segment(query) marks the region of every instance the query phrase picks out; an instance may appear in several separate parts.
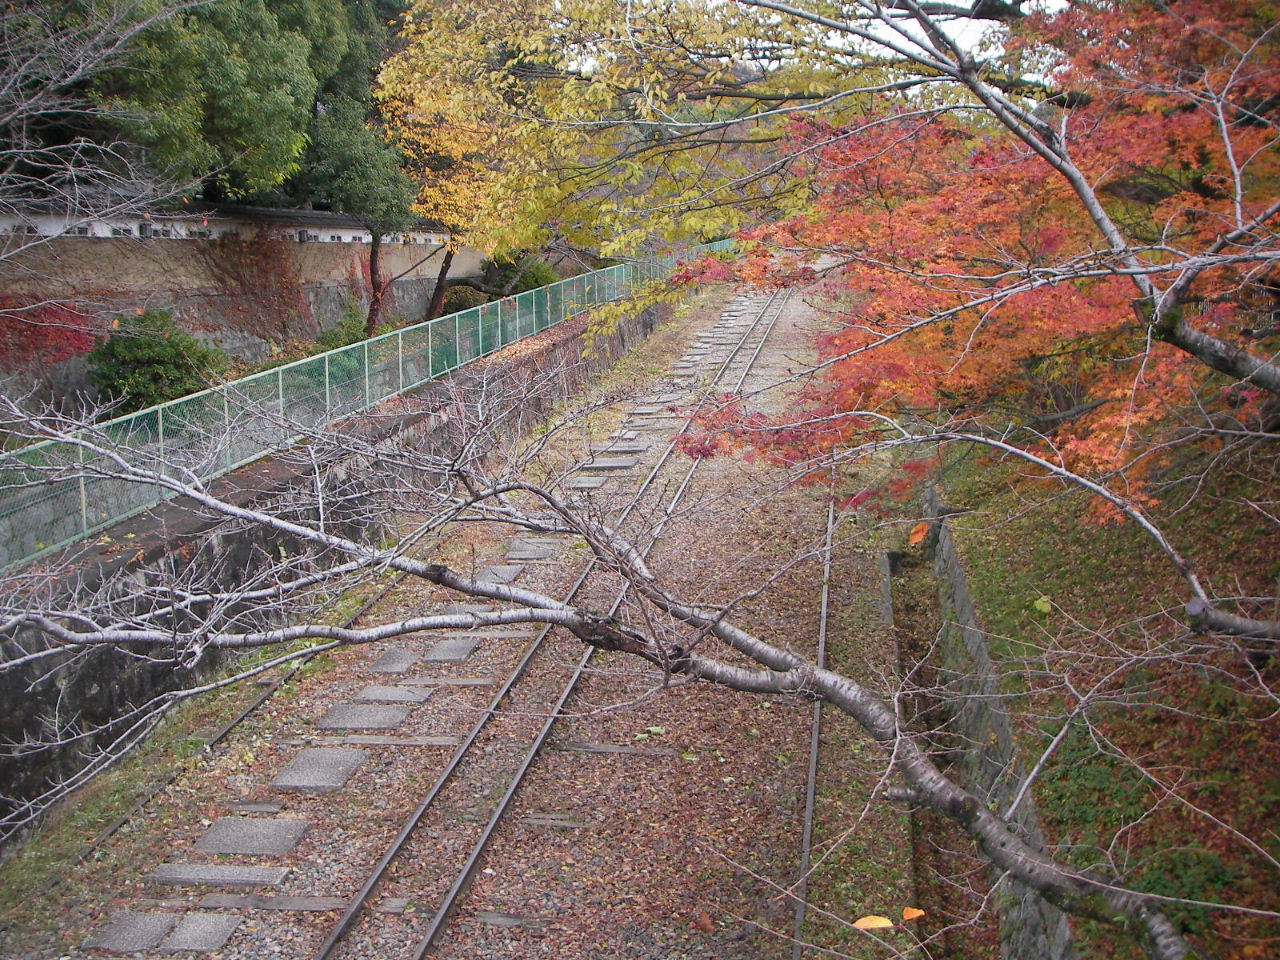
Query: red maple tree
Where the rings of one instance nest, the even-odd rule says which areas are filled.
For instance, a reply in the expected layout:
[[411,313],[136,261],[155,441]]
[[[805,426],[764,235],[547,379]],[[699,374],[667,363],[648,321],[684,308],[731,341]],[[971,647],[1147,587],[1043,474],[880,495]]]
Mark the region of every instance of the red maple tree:
[[832,123],[814,115],[791,123],[791,145],[815,198],[806,214],[748,232],[740,276],[767,286],[804,281],[817,263],[838,329],[823,340],[824,379],[778,430],[752,435],[788,461],[867,437],[884,426],[871,412],[952,429],[960,422],[1005,436],[1109,487],[1128,502],[1142,504],[1146,479],[1174,445],[1271,430],[1277,413],[1280,280],[1276,230],[1280,176],[1280,39],[1266,3],[1188,1],[1175,3],[1083,4],[1017,21],[1006,40],[1005,63],[1042,66],[1042,80],[997,75],[957,49],[943,68],[957,84],[941,103],[905,98]]

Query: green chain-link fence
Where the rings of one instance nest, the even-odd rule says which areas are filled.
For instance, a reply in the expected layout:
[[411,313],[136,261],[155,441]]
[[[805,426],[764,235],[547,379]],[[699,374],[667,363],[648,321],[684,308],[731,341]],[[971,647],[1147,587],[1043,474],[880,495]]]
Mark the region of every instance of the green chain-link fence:
[[[535,334],[594,306],[627,296],[644,283],[669,276],[678,261],[675,256],[610,267],[318,355],[97,425],[101,447],[129,451],[129,462],[140,467],[185,472],[204,481],[283,448],[304,431],[359,412],[452,371],[513,342]],[[0,568],[19,563],[84,537],[159,503],[163,496],[156,486],[111,477],[111,464],[76,445],[45,442],[0,457]],[[687,252],[679,259],[729,249],[733,241],[722,241]]]

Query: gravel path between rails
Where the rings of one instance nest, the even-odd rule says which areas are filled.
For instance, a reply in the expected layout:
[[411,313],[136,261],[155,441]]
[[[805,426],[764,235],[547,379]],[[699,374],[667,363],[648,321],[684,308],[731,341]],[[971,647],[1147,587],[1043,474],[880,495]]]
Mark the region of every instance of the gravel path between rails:
[[[790,957],[792,945],[765,930],[790,931],[793,904],[779,891],[797,879],[810,704],[788,697],[758,697],[696,683],[661,688],[661,677],[635,660],[599,653],[524,788],[435,956],[458,958],[644,958],[648,960]],[[348,700],[372,681],[368,668],[388,647],[416,647],[404,641],[340,652],[253,716],[222,750],[193,767],[43,905],[54,918],[43,931],[28,917],[0,957],[103,956],[80,946],[118,908],[182,911],[203,895],[151,886],[142,878],[152,865],[168,861],[219,863],[228,858],[192,849],[210,823],[247,803],[280,802],[269,781],[300,747],[330,742],[315,725],[333,703]],[[726,602],[774,577],[768,594],[740,602],[734,618],[764,635],[810,654],[816,644],[825,495],[812,485],[774,492],[779,471],[758,462],[719,457],[704,463],[689,499],[668,527],[650,563],[690,598]],[[290,877],[271,896],[350,897],[452,750],[448,746],[366,747],[370,756],[340,795],[289,797],[280,816],[312,823],[302,841],[287,857],[253,857],[253,864],[290,866]],[[439,814],[429,816],[404,861],[373,899],[377,923],[340,955],[391,960],[413,940],[436,893],[452,879],[443,875],[444,855],[470,844],[495,790],[469,778],[444,798]],[[863,815],[858,841],[886,840],[865,890],[853,893],[859,865],[838,857],[840,872],[815,873],[814,901],[849,917],[890,908],[869,899],[891,884],[893,902],[909,900],[909,868],[898,818]],[[335,913],[240,909],[244,920],[222,950],[204,956],[227,960],[310,955],[332,925]],[[818,843],[848,840],[842,817],[853,802],[866,802],[881,765],[855,731],[839,727],[824,749],[843,779],[823,792]],[[691,340],[719,320],[721,302],[705,303],[677,329],[661,330],[603,390],[624,382],[637,393],[662,394],[680,387],[663,373]],[[488,686],[439,683],[394,736],[461,736],[493,693]],[[892,664],[892,645],[866,626],[875,619],[863,587],[874,590],[874,555],[848,548],[839,561],[847,641],[873,646],[871,665]],[[811,359],[816,317],[793,296],[747,390],[773,382]],[[465,663],[433,666],[438,680],[503,676],[528,642],[527,631],[483,643]],[[448,548],[480,565],[503,562],[510,530],[470,528]],[[583,553],[570,551],[552,563],[528,563],[522,582],[556,593],[568,588]],[[369,620],[448,599],[421,583],[406,582],[381,601]],[[533,692],[511,703],[498,725],[531,729],[543,720]],[[510,763],[496,729],[482,738],[480,763],[499,780]],[[615,429],[627,404],[602,411],[591,433]],[[531,682],[529,691],[558,682],[567,667],[550,664]],[[576,639],[554,640],[561,665],[581,655]],[[765,394],[756,405],[781,410],[787,395]],[[636,511],[631,529],[653,520],[657,509]],[[458,829],[458,813],[475,830]]]

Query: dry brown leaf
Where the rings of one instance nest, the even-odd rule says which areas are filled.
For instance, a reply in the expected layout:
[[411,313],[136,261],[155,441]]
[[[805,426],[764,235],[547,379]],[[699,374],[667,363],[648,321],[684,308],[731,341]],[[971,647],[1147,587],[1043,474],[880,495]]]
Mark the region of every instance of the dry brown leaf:
[[886,917],[875,915],[869,915],[861,918],[854,922],[853,926],[858,929],[865,930],[891,929],[895,926],[894,922],[890,919]]

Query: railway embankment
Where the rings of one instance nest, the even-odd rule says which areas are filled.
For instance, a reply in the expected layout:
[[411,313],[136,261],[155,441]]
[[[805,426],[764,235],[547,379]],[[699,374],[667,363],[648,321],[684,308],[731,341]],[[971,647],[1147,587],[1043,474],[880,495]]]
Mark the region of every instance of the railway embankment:
[[[0,741],[28,746],[0,757],[0,783],[5,784],[0,810],[11,821],[28,821],[12,839],[19,843],[50,802],[77,781],[87,755],[106,748],[135,726],[141,706],[185,686],[203,683],[226,664],[213,654],[189,665],[108,648],[98,648],[0,673],[0,696],[7,705],[0,722]],[[89,596],[115,582],[162,583],[175,575],[228,587],[252,577],[282,551],[293,554],[302,550],[287,534],[250,525],[233,526],[178,499],[140,513],[57,555],[7,573],[61,605],[74,609],[77,596]],[[367,443],[392,436],[426,446],[447,444],[441,411],[459,382],[483,380],[491,385],[490,396],[518,399],[519,411],[492,410],[519,431],[544,421],[554,405],[609,368],[661,323],[665,307],[654,307],[597,336],[590,357],[583,357],[580,343],[587,321],[585,315],[511,346],[364,417],[338,425]],[[298,510],[295,490],[312,482],[307,459],[286,453],[251,463],[210,483],[212,493],[231,504],[289,514]],[[389,531],[356,508],[326,519],[345,535],[374,541]],[[20,639],[23,651],[40,650],[42,639],[30,633]],[[120,759],[115,751],[97,754],[97,767],[113,766]],[[126,744],[135,744],[151,724],[127,735]],[[19,644],[7,641],[6,654],[16,654]]]

